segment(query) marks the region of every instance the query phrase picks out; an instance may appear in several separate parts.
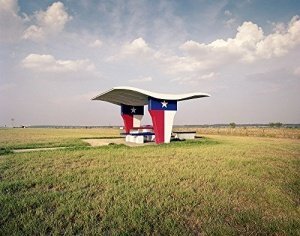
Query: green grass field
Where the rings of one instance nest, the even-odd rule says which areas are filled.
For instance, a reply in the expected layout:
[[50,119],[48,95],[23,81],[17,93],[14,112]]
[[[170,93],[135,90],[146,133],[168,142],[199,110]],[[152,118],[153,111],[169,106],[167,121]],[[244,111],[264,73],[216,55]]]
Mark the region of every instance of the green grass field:
[[81,138],[88,138],[119,137],[120,130],[118,129],[107,128],[97,129],[56,129],[35,128],[31,129],[0,129],[0,147],[8,149],[22,149],[50,147],[70,147],[87,146],[87,143],[82,142]]
[[76,129],[72,130],[52,129],[2,129],[0,133],[0,148],[5,149],[56,146],[68,146],[72,148],[49,151],[41,151],[15,154],[7,152],[0,156],[0,235],[74,234],[105,235],[260,235],[300,235],[300,139],[291,139],[206,135],[200,140],[131,148],[123,145],[113,145],[94,148],[88,147],[79,139],[83,137],[97,137],[118,136],[119,129]]

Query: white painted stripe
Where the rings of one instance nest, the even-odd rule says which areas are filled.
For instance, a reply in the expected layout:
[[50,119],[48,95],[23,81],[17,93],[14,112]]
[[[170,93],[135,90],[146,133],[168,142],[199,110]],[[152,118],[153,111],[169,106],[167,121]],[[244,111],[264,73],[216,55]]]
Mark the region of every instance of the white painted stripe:
[[174,118],[176,113],[176,111],[165,111],[164,118],[164,141],[165,143],[169,143],[170,142],[172,130]]
[[143,115],[133,115],[133,127],[140,127],[141,125],[141,120],[143,117]]

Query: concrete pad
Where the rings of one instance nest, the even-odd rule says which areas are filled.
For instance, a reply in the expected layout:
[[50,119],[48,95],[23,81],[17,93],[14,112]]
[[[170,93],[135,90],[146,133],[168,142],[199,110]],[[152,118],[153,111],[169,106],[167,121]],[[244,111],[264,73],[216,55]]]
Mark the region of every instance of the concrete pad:
[[137,143],[126,142],[125,139],[126,138],[116,138],[112,139],[83,139],[81,140],[88,143],[92,146],[95,147],[99,146],[103,146],[111,144],[123,144],[127,146],[134,147],[142,146],[147,145],[154,145],[155,143],[156,142],[151,142],[141,143],[137,144]]
[[[105,146],[111,144],[123,144],[127,146],[134,147],[142,146],[147,145],[153,145],[156,143],[154,142],[138,143],[134,143],[126,142],[124,138],[115,138],[111,139],[82,139],[82,141],[87,142],[90,146],[94,147]],[[12,151],[15,153],[20,153],[38,151],[59,150],[60,149],[73,148],[71,147],[51,147],[47,148],[43,148],[25,149],[16,149]]]

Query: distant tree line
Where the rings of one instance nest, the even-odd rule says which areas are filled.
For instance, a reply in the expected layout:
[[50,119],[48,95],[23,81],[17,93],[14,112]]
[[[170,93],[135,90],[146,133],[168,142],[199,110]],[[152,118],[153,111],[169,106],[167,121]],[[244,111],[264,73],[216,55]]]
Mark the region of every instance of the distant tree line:
[[[283,126],[283,124],[279,122],[270,122],[269,125],[269,127],[276,128],[284,127]],[[229,124],[230,129],[231,128],[235,128],[237,126],[236,123],[232,122],[230,123]]]

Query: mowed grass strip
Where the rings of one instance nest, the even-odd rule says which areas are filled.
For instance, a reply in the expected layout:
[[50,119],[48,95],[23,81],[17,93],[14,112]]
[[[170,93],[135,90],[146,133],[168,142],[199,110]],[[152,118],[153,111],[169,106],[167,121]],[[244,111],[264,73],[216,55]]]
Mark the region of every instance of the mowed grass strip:
[[75,148],[71,150],[62,150],[16,154],[0,155],[0,235],[17,234],[21,235],[44,234],[110,234],[139,235],[143,234],[196,235],[242,235],[272,234],[283,235],[299,235],[300,221],[300,148],[298,140],[219,136],[210,136],[200,140],[185,142],[175,142],[170,144],[132,148],[121,145],[115,145],[97,148]]
[[277,128],[255,127],[237,127],[233,128],[227,127],[228,128],[222,127],[216,127],[200,128],[195,127],[197,128],[177,128],[177,130],[196,130],[197,134],[204,135],[202,134],[221,135],[242,136],[264,137],[279,138],[281,138],[300,139],[300,129],[298,128]]

